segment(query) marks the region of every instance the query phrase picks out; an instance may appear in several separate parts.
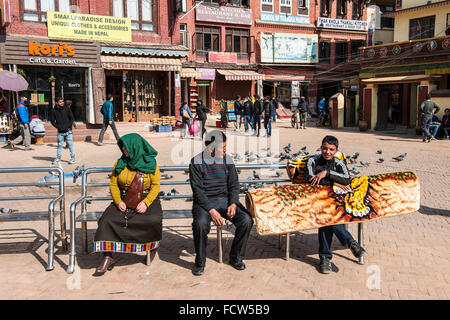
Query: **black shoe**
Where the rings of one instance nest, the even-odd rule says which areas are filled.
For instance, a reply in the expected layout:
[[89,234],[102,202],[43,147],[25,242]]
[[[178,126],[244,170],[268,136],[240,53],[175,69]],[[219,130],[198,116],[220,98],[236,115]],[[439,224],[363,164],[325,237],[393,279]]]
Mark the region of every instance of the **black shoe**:
[[192,270],[193,275],[198,276],[202,275],[204,272],[204,266],[200,266],[196,264],[195,264],[193,269]]
[[331,262],[329,258],[321,257],[320,262],[319,269],[320,273],[325,274],[327,274],[331,272],[332,270],[331,266]]
[[359,258],[365,254],[366,254],[366,252],[364,248],[360,246],[358,242],[357,241],[353,241],[350,245],[350,249],[355,257],[358,258]]
[[246,266],[242,260],[240,261],[236,261],[230,260],[230,265],[234,267],[236,270],[240,270],[241,271],[246,269]]

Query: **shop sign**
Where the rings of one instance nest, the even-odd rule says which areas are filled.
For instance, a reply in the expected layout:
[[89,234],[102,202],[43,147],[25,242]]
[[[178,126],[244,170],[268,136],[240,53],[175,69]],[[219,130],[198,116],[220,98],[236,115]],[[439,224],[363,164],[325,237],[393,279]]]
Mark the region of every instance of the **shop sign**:
[[335,19],[319,17],[318,19],[317,26],[320,28],[342,29],[346,30],[367,31],[368,24],[367,21],[357,20]]
[[236,53],[218,52],[211,52],[211,50],[208,54],[208,60],[209,62],[228,63],[237,63],[237,55]]
[[40,42],[28,41],[28,53],[30,57],[28,62],[32,63],[62,65],[75,65],[78,63],[73,59],[65,58],[58,58],[61,57],[73,57],[75,54],[75,48],[66,43],[60,42],[57,44],[50,45],[48,44],[42,44]]
[[265,21],[279,23],[303,24],[309,25],[310,23],[310,17],[308,16],[296,16],[281,14],[275,14],[271,13],[261,12],[260,17],[260,21]]
[[252,25],[253,19],[252,13],[252,9],[234,7],[224,6],[216,7],[202,4],[196,7],[196,20],[201,21],[219,23],[233,24],[246,25]]
[[267,34],[261,33],[261,62],[284,63],[317,63],[318,61],[317,47],[318,39],[318,35],[298,34],[277,33],[273,34]]
[[48,38],[65,39],[87,40],[96,41],[110,41],[131,42],[131,18],[125,18],[84,14],[77,14],[58,12],[47,12],[47,20]]
[[197,75],[196,79],[201,80],[215,80],[216,69],[198,68],[196,68],[196,71],[200,73],[201,75],[199,78]]

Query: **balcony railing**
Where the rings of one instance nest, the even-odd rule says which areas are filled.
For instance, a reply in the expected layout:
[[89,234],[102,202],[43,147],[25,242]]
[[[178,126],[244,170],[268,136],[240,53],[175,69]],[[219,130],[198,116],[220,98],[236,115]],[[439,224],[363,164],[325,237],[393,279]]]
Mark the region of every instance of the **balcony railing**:
[[450,36],[442,36],[444,37],[439,37],[424,39],[401,42],[397,42],[366,47],[359,48],[359,61],[368,61],[372,60],[401,58],[427,56],[426,57],[450,53]]

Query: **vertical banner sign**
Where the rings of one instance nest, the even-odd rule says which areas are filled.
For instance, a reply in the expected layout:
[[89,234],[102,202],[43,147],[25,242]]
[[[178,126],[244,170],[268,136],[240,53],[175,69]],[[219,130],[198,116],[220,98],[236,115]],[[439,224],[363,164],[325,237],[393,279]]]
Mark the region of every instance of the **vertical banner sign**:
[[108,41],[131,42],[131,18],[125,18],[106,16],[101,16],[85,14],[77,14],[57,12],[47,12],[48,38],[65,39],[86,40],[97,41]]

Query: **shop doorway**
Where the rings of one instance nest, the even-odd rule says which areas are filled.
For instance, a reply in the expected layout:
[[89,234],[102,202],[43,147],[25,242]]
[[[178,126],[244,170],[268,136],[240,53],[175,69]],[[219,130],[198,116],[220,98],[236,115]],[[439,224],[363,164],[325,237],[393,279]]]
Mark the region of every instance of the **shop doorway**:
[[376,130],[385,130],[394,128],[401,123],[402,119],[402,109],[401,111],[402,99],[400,93],[404,86],[400,84],[394,85],[380,85],[378,89],[377,121]]
[[203,82],[197,81],[198,91],[198,99],[202,101],[202,103],[208,107],[209,108],[211,108],[210,101],[210,90],[211,86],[210,82]]
[[[123,92],[122,85],[122,76],[114,75],[110,75],[112,76],[106,76],[106,94],[112,94],[113,96],[114,113],[114,117],[116,121],[124,121],[123,116],[122,93]],[[105,99],[106,101],[106,96]]]

